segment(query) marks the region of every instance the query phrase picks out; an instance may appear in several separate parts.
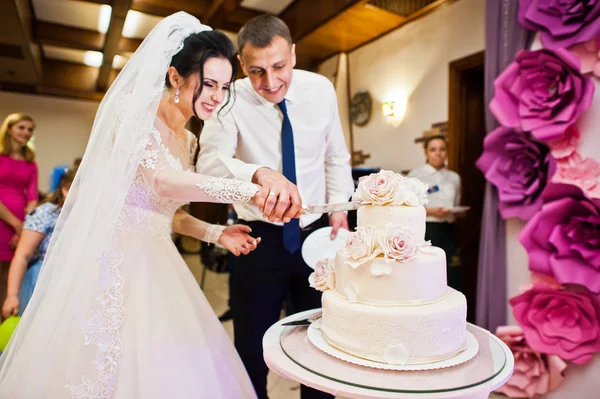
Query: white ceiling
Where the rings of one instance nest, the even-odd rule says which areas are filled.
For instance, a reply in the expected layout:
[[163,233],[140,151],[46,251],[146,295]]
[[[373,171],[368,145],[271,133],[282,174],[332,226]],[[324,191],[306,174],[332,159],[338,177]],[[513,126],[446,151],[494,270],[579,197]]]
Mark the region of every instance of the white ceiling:
[[46,58],[51,59],[64,61],[98,67],[102,64],[102,53],[94,51],[88,51],[76,49],[72,49],[50,45],[43,45],[43,51]]
[[111,7],[107,5],[94,4],[89,2],[69,0],[32,0],[33,10],[37,19],[48,22],[101,32],[105,33],[110,17]]
[[277,15],[281,13],[287,6],[291,4],[294,0],[244,0],[239,4],[243,7]]
[[131,10],[127,13],[122,33],[122,37],[144,39],[150,32],[163,18],[161,17],[150,15]]

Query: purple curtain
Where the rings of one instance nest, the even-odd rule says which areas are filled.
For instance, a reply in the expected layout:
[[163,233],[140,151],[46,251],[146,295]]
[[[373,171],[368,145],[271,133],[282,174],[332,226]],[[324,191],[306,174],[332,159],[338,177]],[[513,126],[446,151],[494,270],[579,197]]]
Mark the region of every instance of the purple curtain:
[[[478,269],[476,324],[494,332],[497,326],[506,324],[507,297],[506,290],[506,272],[507,268],[506,257],[505,223],[502,219],[498,210],[498,196],[496,188],[487,182],[484,201]],[[521,49],[529,47],[533,34],[520,26],[517,19],[519,0],[487,0],[486,5],[485,91],[486,105],[490,102],[493,96],[493,81],[506,67],[513,59],[515,54]],[[493,130],[499,125],[486,106],[486,125],[488,133]]]

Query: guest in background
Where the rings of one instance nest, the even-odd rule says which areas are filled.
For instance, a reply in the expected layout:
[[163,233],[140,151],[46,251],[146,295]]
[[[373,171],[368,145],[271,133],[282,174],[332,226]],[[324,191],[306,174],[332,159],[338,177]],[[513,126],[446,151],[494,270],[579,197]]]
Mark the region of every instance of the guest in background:
[[432,244],[444,250],[446,254],[447,266],[448,285],[460,291],[460,252],[454,223],[457,217],[463,217],[465,212],[457,212],[453,209],[460,205],[461,189],[461,180],[459,175],[445,166],[448,157],[446,136],[433,132],[430,136],[425,133],[426,137],[423,145],[425,150],[426,164],[411,171],[408,176],[417,178],[429,186],[428,195],[429,202],[426,206],[426,239],[430,240]]
[[48,196],[44,202],[27,215],[23,228],[20,239],[10,266],[7,289],[7,297],[2,306],[2,316],[21,315],[26,307],[33,293],[50,240],[57,220],[76,173],[76,169],[64,170],[55,191]]
[[7,279],[10,262],[14,255],[14,250],[17,245],[25,216],[36,207],[38,200],[38,185],[37,166],[34,161],[35,157],[34,151],[28,145],[33,135],[35,127],[34,121],[29,115],[22,113],[14,113],[7,117],[0,128],[0,302],[4,302],[6,295]]

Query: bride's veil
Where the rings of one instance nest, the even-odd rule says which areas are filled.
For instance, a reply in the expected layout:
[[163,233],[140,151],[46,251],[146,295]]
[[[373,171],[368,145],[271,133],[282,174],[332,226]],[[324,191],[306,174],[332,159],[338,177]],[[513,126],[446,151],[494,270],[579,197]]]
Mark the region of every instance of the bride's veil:
[[[75,360],[64,357],[62,349],[70,345],[81,345],[82,350],[77,356],[89,356],[89,364],[96,358],[95,365],[72,376],[72,380],[65,381],[73,397],[108,398],[114,388],[117,363],[121,351],[119,329],[125,316],[120,288],[124,281],[116,270],[120,259],[119,246],[115,228],[126,196],[133,179],[153,125],[157,109],[165,88],[165,77],[173,55],[179,50],[184,39],[192,33],[210,29],[188,14],[181,12],[163,19],[146,38],[114,82],[100,104],[83,160],[55,228],[34,294],[6,350],[0,359],[0,386],[9,379],[22,377],[19,373],[39,375],[35,392],[43,392],[50,374],[42,371],[59,365],[68,365]],[[89,300],[83,300],[90,289],[98,293]],[[83,346],[84,335],[87,346]]]

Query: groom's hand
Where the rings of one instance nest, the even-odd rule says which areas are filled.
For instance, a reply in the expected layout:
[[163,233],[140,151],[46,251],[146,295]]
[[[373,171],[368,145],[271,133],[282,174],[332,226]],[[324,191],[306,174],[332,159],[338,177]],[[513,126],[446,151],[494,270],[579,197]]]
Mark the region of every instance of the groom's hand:
[[254,175],[252,181],[261,186],[260,192],[256,195],[255,200],[259,208],[266,219],[272,222],[287,222],[302,215],[302,202],[296,185],[292,183],[284,176],[280,173],[268,168],[259,168]]

